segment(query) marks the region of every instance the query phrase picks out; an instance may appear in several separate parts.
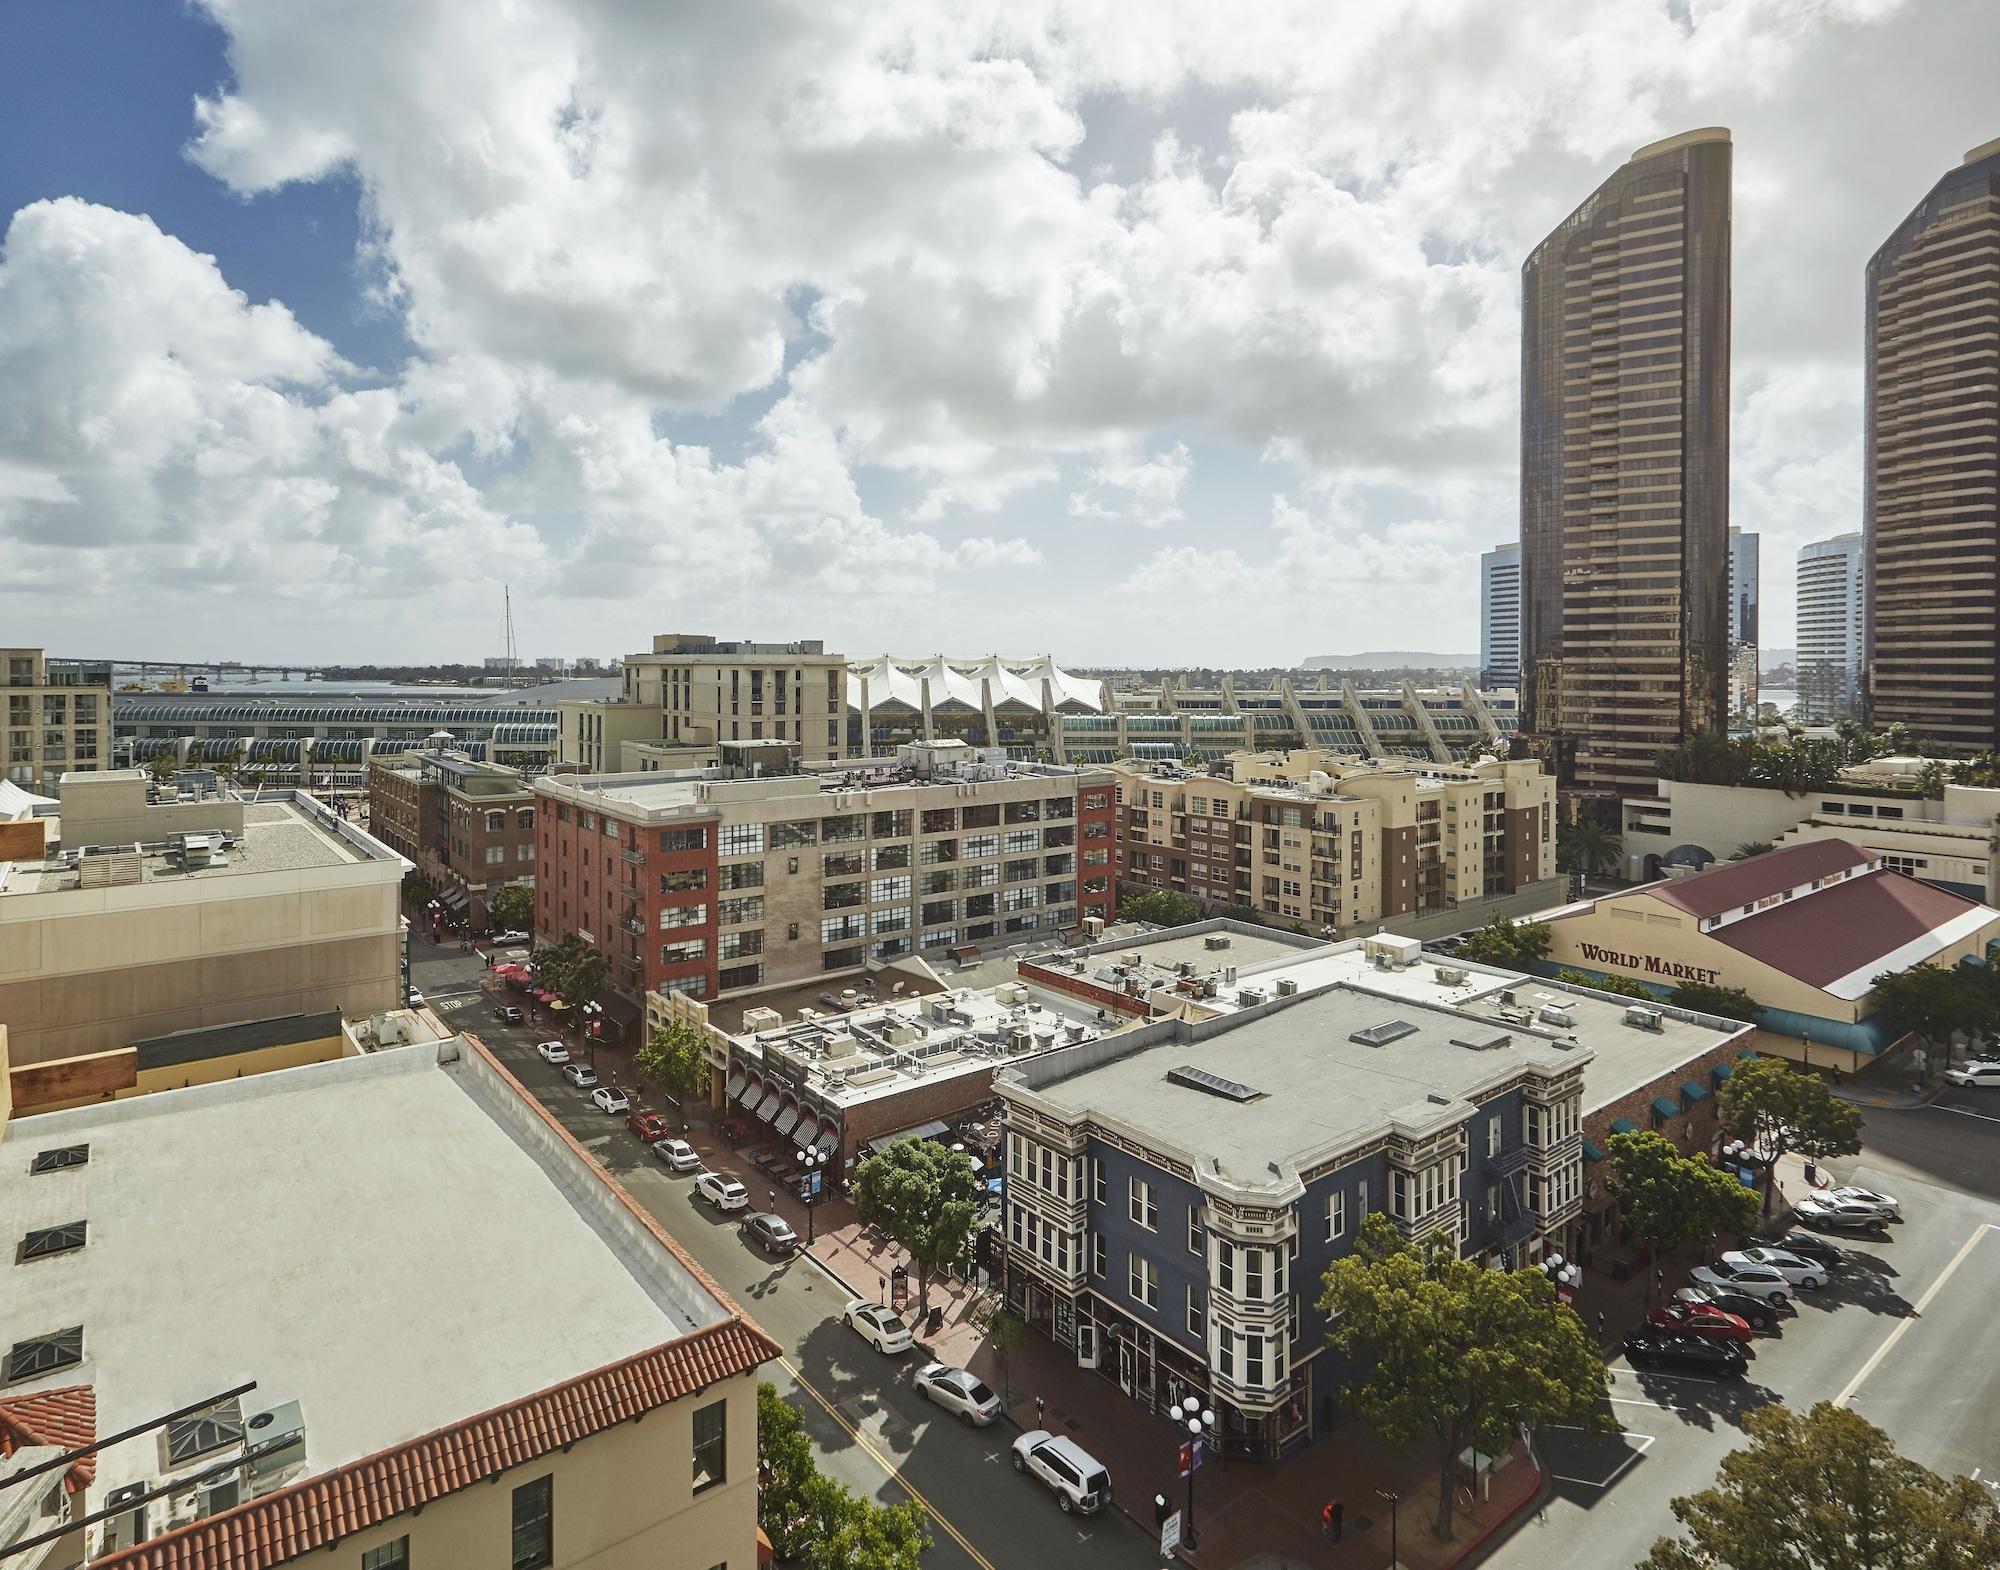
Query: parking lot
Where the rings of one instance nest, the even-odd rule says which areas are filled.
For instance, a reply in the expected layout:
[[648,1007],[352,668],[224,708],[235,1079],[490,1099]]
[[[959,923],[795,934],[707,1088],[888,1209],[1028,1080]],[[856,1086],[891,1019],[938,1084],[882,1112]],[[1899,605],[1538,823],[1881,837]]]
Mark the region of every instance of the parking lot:
[[1951,1092],[1936,1107],[1868,1112],[1863,1155],[1836,1164],[1836,1178],[1896,1195],[1906,1218],[1883,1237],[1833,1238],[1848,1255],[1846,1265],[1821,1290],[1796,1292],[1774,1329],[1751,1342],[1749,1370],[1741,1380],[1633,1369],[1622,1358],[1614,1362],[1607,1412],[1616,1430],[1552,1429],[1539,1437],[1554,1493],[1543,1513],[1495,1553],[1490,1562],[1507,1570],[1537,1570],[1549,1563],[1619,1566],[1638,1562],[1658,1536],[1674,1529],[1669,1500],[1711,1485],[1722,1457],[1742,1444],[1742,1417],[1764,1403],[1780,1400],[1801,1409],[1821,1400],[1842,1402],[1891,1432],[1904,1453],[1932,1468],[2000,1486],[2000,1361],[1985,1355],[1993,1302],[2000,1296],[2000,1203],[1993,1174],[2000,1149],[2000,1094]]

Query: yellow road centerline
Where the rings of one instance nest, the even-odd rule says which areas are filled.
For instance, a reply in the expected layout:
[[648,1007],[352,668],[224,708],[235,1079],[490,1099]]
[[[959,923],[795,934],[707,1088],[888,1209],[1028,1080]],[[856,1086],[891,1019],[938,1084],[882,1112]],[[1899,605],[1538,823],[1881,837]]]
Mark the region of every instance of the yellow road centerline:
[[832,1402],[810,1382],[789,1358],[781,1356],[778,1361],[804,1391],[881,1467],[982,1570],[997,1570],[992,1562],[978,1550],[908,1478],[903,1471],[834,1406]]

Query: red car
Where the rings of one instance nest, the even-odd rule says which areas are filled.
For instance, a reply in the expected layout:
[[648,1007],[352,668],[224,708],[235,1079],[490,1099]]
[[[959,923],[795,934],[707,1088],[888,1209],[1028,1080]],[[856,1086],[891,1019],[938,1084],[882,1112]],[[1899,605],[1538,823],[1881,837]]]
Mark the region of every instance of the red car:
[[1753,1329],[1743,1318],[1707,1305],[1676,1302],[1654,1308],[1648,1315],[1648,1324],[1662,1330],[1695,1336],[1712,1341],[1752,1341]]
[[659,1114],[635,1108],[627,1117],[627,1128],[643,1143],[650,1146],[669,1137],[670,1132],[666,1122]]

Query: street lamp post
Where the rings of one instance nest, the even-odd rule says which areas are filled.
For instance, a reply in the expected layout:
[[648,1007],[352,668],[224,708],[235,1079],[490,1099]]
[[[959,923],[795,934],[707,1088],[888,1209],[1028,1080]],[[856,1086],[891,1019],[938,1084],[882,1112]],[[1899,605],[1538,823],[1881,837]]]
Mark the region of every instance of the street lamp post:
[[798,1153],[803,1170],[801,1193],[802,1201],[805,1207],[808,1226],[807,1244],[809,1248],[814,1238],[814,1219],[818,1188],[822,1172],[829,1158],[829,1153],[815,1150],[802,1150]]
[[1191,1395],[1179,1402],[1176,1410],[1189,1434],[1186,1505],[1182,1531],[1183,1542],[1192,1551],[1197,1545],[1194,1518],[1195,1473],[1198,1468],[1204,1434],[1214,1425],[1213,1411],[1203,1409],[1199,1400]]
[[1401,1496],[1398,1491],[1377,1489],[1377,1494],[1388,1502],[1391,1510],[1392,1554],[1389,1570],[1399,1570],[1398,1508]]

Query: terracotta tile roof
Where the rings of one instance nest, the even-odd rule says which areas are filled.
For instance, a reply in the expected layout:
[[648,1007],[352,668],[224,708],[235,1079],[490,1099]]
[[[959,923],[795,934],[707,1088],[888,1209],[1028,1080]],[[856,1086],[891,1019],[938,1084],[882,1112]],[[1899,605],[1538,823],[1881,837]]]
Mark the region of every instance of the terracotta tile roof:
[[473,1035],[459,1038],[545,1122],[554,1135],[608,1187],[648,1232],[733,1316],[656,1348],[322,1474],[93,1563],[92,1570],[260,1570],[281,1564],[643,1413],[693,1394],[721,1379],[747,1373],[782,1354],[782,1347],[752,1322],[713,1278]]
[[94,1562],[92,1570],[255,1570],[280,1565],[634,1417],[696,1392],[719,1380],[752,1371],[781,1352],[777,1343],[738,1316],[500,1408],[425,1435]]
[[[94,1388],[86,1383],[38,1391],[0,1401],[0,1459],[12,1455],[20,1449],[33,1446],[53,1446],[67,1453],[96,1441],[96,1401]],[[88,1486],[95,1476],[97,1460],[94,1452],[77,1460],[67,1471],[65,1481],[70,1492],[79,1492]]]
[[1717,928],[1708,937],[1808,984],[1822,987],[1879,962],[1946,924],[1979,909],[1977,903],[1906,875],[1883,869],[1835,885]]
[[1648,885],[1641,892],[1703,919],[1755,903],[1760,898],[1811,883],[1814,879],[1876,860],[1873,854],[1841,839],[1820,839],[1779,848],[1739,862],[1723,863],[1688,877]]

